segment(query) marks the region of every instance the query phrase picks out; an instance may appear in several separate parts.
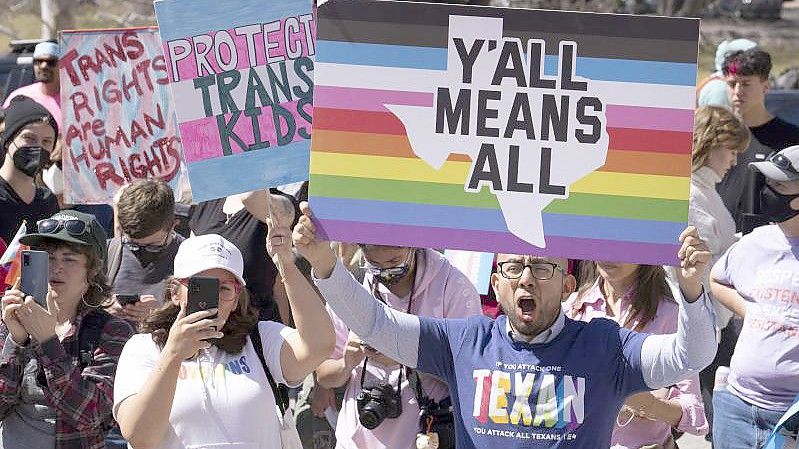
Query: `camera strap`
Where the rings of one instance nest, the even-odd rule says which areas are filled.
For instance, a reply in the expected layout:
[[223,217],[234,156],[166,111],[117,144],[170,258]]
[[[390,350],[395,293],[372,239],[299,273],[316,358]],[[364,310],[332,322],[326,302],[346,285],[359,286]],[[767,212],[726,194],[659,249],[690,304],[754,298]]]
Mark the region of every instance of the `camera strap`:
[[[405,313],[410,314],[413,302],[413,298],[415,286],[418,263],[414,258],[414,268],[413,273],[414,279],[412,280],[408,303]],[[391,307],[382,296],[378,289],[379,282],[377,282],[373,276],[370,281],[372,293],[374,297],[388,307]],[[400,365],[400,370],[396,388],[396,394],[401,395],[401,390],[404,372],[408,369],[409,375],[413,371],[402,365]],[[364,380],[366,376],[366,369],[368,361],[368,357],[364,357],[361,371],[360,388],[364,389]],[[417,250],[413,249],[411,250],[414,252]],[[416,253],[415,257],[419,255]]]

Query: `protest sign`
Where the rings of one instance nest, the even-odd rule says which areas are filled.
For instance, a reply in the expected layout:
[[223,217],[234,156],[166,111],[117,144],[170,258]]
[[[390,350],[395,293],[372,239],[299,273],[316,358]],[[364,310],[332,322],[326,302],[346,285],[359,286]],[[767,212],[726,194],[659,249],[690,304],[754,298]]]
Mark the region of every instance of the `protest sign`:
[[179,100],[175,107],[194,200],[201,201],[307,179],[311,127],[315,44],[315,23],[310,0],[277,0],[266,2],[259,0],[158,0],[155,5],[174,98]]
[[635,16],[358,0],[327,3],[319,7],[314,122],[310,186],[311,205],[323,236],[337,240],[412,246],[532,254],[656,264],[676,262],[677,238],[687,222],[699,20]]
[[60,83],[62,112],[66,129],[62,130],[65,201],[71,204],[110,204],[119,187],[136,180],[157,177],[169,182],[178,196],[182,180],[180,143],[177,134],[173,105],[168,88],[167,68],[161,49],[157,28],[67,31],[61,33]]
[[489,290],[490,278],[492,272],[494,259],[494,253],[487,253],[457,250],[445,250],[444,255],[449,262],[464,274],[470,280],[477,290],[480,295],[487,295]]

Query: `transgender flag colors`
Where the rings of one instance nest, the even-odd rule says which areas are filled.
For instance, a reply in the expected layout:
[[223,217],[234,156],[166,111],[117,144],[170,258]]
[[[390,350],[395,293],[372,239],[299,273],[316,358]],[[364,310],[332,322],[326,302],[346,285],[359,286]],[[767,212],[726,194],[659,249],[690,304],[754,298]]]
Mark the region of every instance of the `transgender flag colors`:
[[[544,255],[653,264],[675,264],[679,235],[687,221],[699,20],[360,0],[337,0],[325,4],[318,9],[310,183],[311,204],[322,234],[330,239],[396,245]],[[535,119],[508,132],[520,95],[526,95]],[[558,88],[548,92],[527,87],[535,82],[535,48],[543,48],[540,79],[557,80]],[[519,74],[511,53],[514,38],[519,39],[526,79]],[[470,88],[473,81],[472,101],[460,104],[459,89]],[[546,115],[541,98],[564,107]],[[506,77],[492,94],[489,81],[500,72]],[[543,228],[543,239],[535,241],[531,227]],[[442,107],[442,86],[450,89],[446,107]],[[466,80],[470,56],[475,80]],[[458,105],[469,109],[458,123]],[[484,151],[488,141],[497,151]],[[596,139],[585,144],[593,129]],[[571,124],[558,126],[568,116]]]

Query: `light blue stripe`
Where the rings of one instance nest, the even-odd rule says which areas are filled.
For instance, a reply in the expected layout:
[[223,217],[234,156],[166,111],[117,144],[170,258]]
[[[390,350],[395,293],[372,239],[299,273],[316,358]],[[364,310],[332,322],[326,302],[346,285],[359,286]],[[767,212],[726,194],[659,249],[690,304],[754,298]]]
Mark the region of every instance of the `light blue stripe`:
[[308,180],[310,141],[304,140],[279,147],[273,147],[196,162],[188,164],[189,178],[192,190],[193,198],[196,202],[219,198],[239,193]]
[[154,4],[162,38],[165,42],[181,38],[187,38],[212,31],[223,29],[231,29],[243,25],[268,23],[286,17],[312,13],[311,2],[306,0],[238,0],[234,2],[223,0],[158,0]]
[[[318,217],[323,219],[428,227],[450,228],[454,230],[466,230],[508,232],[501,210],[445,206],[321,197],[312,197],[314,213]],[[626,219],[578,215],[554,214],[546,213],[543,220],[546,236],[554,236],[664,244],[674,244],[674,236],[679,235],[685,227],[685,223]]]
[[[319,40],[317,44],[316,61],[328,63],[436,70],[447,70],[447,48],[418,47],[365,43],[359,43]],[[583,57],[578,56],[576,63],[576,74],[591,80],[691,86],[696,85],[696,64],[671,62]],[[558,61],[557,55],[546,55],[545,60],[545,74],[552,76],[557,75]]]

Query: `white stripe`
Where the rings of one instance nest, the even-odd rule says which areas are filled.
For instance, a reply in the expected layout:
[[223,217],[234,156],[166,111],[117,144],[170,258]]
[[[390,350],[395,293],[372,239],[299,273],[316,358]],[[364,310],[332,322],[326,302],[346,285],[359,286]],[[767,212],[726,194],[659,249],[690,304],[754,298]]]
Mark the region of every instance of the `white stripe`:
[[[322,86],[378,89],[415,92],[435,92],[438,87],[444,86],[445,71],[433,70],[351,65],[315,62],[315,86]],[[695,109],[695,87],[625,82],[599,81],[590,81],[590,91],[602,99],[606,104],[631,106],[687,109]]]

